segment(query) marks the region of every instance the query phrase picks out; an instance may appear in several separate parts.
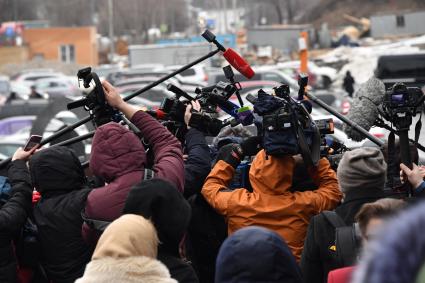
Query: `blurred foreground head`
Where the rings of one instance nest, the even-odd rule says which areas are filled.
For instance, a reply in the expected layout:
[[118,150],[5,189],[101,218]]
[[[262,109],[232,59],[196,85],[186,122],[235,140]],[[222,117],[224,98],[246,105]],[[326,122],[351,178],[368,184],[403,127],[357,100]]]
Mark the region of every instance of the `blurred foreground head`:
[[94,260],[106,257],[121,258],[135,256],[144,256],[152,258],[156,258],[157,254],[157,248],[159,241],[154,226],[150,221],[139,215],[126,214],[111,223],[106,229],[100,238],[98,242],[92,258]]
[[301,282],[301,272],[291,251],[283,240],[277,233],[261,227],[252,226],[239,230],[226,239],[221,247],[217,258],[215,282],[225,283],[228,282],[243,282],[247,283],[254,282],[281,282],[290,283]]
[[402,283],[421,282],[425,282],[425,238],[423,235],[423,228],[425,225],[425,203],[421,202],[416,205],[408,209],[395,218],[389,221],[377,235],[373,241],[369,242],[364,254],[355,273],[353,283],[371,282]]
[[83,277],[74,282],[79,283],[94,283],[101,282],[110,283],[121,282],[125,283],[140,282],[175,283],[178,282],[171,278],[168,270],[162,263],[155,259],[157,255],[157,246],[159,241],[153,224],[148,220],[138,215],[127,214],[122,216],[111,223],[100,237],[91,261],[86,267]]

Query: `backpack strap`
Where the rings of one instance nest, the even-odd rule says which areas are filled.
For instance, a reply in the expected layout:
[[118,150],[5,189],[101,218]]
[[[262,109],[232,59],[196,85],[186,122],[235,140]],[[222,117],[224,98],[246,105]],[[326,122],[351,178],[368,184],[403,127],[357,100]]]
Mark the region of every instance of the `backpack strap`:
[[354,265],[356,261],[360,242],[356,232],[356,223],[351,226],[340,227],[336,229],[336,241],[337,257],[340,262],[344,267]]
[[91,228],[97,231],[103,232],[111,222],[107,221],[92,219],[88,218],[85,213],[85,211],[82,211],[81,214],[82,218],[87,225]]
[[346,226],[346,224],[343,220],[336,212],[332,211],[323,211],[322,214],[327,221],[336,229],[337,228]]
[[144,170],[144,176],[143,180],[148,180],[154,178],[155,174],[155,173],[152,169],[146,168]]
[[340,267],[344,267],[354,265],[356,261],[360,243],[359,231],[358,224],[356,223],[348,227],[343,220],[336,212],[332,211],[323,211],[322,214],[327,221],[335,228],[335,242],[337,258],[338,263]]

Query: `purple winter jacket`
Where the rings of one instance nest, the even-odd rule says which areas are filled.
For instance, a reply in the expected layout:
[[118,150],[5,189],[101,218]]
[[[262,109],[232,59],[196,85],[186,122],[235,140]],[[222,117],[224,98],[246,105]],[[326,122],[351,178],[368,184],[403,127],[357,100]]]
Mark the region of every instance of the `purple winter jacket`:
[[[146,161],[145,150],[141,141],[135,134],[117,123],[108,123],[98,128],[93,139],[90,161],[90,168],[94,175],[101,177],[108,183],[103,187],[92,190],[87,199],[85,210],[86,218],[111,222],[121,216],[127,196],[132,186],[142,181],[144,174],[144,168]],[[180,142],[161,124],[143,111],[137,111],[130,121],[140,129],[145,142],[151,144],[154,154],[154,176],[170,181],[179,191],[183,192],[184,186],[184,166]],[[84,223],[82,232],[85,241],[91,244],[96,244],[99,234]]]

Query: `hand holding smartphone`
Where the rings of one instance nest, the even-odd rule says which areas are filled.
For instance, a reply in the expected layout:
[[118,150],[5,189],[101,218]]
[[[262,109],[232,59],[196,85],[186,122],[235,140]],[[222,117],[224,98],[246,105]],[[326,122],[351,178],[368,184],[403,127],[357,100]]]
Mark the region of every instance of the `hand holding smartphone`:
[[24,148],[24,151],[29,151],[35,147],[37,147],[39,146],[42,139],[42,136],[36,135],[32,135],[29,139]]

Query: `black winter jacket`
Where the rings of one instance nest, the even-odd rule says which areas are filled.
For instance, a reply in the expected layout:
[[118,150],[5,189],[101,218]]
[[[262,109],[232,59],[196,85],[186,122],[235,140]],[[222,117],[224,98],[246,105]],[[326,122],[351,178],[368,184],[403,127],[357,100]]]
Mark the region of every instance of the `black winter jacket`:
[[196,129],[192,128],[188,130],[185,137],[186,143],[185,151],[188,155],[188,159],[185,163],[185,182],[184,195],[186,199],[195,194],[200,192],[206,178],[211,170],[211,160],[209,148],[206,141],[205,137],[202,132]]
[[48,278],[54,283],[73,282],[82,276],[86,265],[91,260],[92,250],[84,243],[81,233],[83,221],[81,213],[85,205],[86,199],[90,189],[85,188],[85,178],[83,169],[73,151],[64,147],[52,147],[41,151],[35,154],[30,161],[30,166],[33,183],[42,196],[34,209],[34,215],[38,230],[42,253],[42,264],[46,271]]
[[11,282],[15,283],[17,267],[12,245],[12,239],[22,227],[26,220],[27,216],[31,209],[32,189],[30,175],[25,161],[19,160],[14,160],[9,166],[8,175],[12,188],[12,194],[10,198],[0,209],[0,282]]
[[[303,281],[307,283],[318,283],[327,282],[328,273],[332,270],[344,267],[337,262],[336,251],[332,248],[335,244],[335,230],[331,224],[326,220],[322,213],[313,217],[310,221],[305,242],[301,260],[301,269],[303,273]],[[347,226],[351,225],[355,222],[354,218],[357,213],[364,204],[373,202],[384,197],[383,191],[372,189],[366,189],[362,190],[358,190],[346,195],[344,202],[334,210],[344,221]]]

